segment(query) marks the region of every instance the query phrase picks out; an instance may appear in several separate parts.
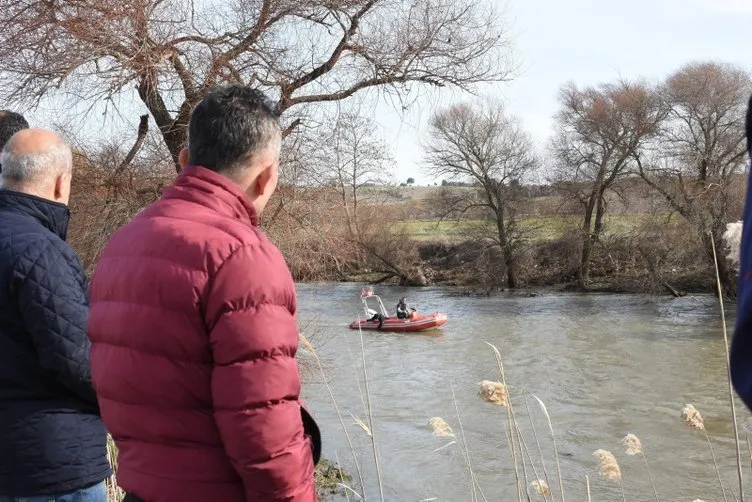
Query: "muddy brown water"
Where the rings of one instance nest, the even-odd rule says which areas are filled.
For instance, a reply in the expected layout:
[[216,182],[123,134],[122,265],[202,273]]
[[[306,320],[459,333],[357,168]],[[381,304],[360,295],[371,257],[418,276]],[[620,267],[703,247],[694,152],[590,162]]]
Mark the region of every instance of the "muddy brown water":
[[[723,501],[705,436],[686,427],[680,417],[682,406],[692,402],[704,416],[730,501],[738,491],[720,315],[715,299],[709,296],[676,299],[663,297],[619,295],[541,294],[535,298],[506,294],[483,298],[457,296],[452,289],[433,288],[409,290],[384,286],[377,291],[390,309],[404,293],[422,312],[445,311],[451,320],[441,331],[427,335],[363,333],[363,341],[384,495],[386,501],[471,501],[470,474],[460,441],[442,449],[451,440],[434,437],[427,421],[441,416],[459,433],[457,407],[464,430],[473,469],[487,501],[516,501],[514,468],[506,434],[506,411],[483,402],[478,396],[478,381],[500,379],[490,342],[500,349],[522,429],[539,475],[543,477],[539,452],[521,393],[525,390],[538,396],[548,406],[559,450],[566,500],[585,501],[585,478],[590,477],[593,501],[622,501],[620,488],[597,475],[594,449],[612,450],[620,462],[627,501],[654,500],[643,460],[625,455],[620,439],[631,432],[643,441],[661,501]],[[371,442],[349,413],[366,421],[361,338],[346,325],[360,313],[359,285],[347,284],[298,285],[301,326],[314,340],[364,473],[367,500],[380,500]],[[326,388],[317,372],[309,368],[303,396],[321,425],[324,438],[324,457],[340,461],[353,476],[353,487],[360,491],[351,451]],[[545,420],[533,399],[528,402],[552,488],[558,492],[552,442]],[[752,426],[749,412],[739,403],[740,426],[743,440]],[[752,472],[744,443],[746,489],[752,497]],[[734,308],[729,306],[729,327],[733,326]],[[535,478],[527,465],[528,483]],[[531,491],[531,500],[543,500]]]

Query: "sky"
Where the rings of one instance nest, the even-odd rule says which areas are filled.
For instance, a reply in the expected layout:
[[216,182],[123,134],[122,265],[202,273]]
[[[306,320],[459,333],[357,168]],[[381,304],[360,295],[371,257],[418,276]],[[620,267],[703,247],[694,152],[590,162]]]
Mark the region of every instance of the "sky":
[[[507,11],[504,18],[508,26],[519,71],[510,82],[484,86],[478,89],[479,93],[504,103],[508,112],[516,116],[533,138],[540,152],[544,153],[552,131],[553,119],[558,107],[557,98],[560,87],[570,81],[583,86],[615,81],[621,78],[659,81],[689,62],[710,60],[728,62],[752,71],[752,0],[489,0]],[[414,177],[419,185],[435,182],[423,170],[422,146],[425,142],[428,119],[436,109],[453,103],[472,100],[473,96],[455,90],[433,91],[424,89],[423,96],[406,111],[393,103],[368,98],[359,110],[375,119],[395,159],[394,178],[398,183]],[[107,128],[97,116],[89,116],[85,123],[77,124],[67,122],[63,128],[74,135],[122,137],[123,122],[111,121]],[[67,114],[56,104],[47,108],[43,107],[27,115],[36,124],[54,122],[61,116],[81,116],[77,113]],[[126,105],[125,114],[136,121],[143,107],[133,110]],[[132,95],[125,99],[137,102]],[[136,130],[134,124],[126,130]]]
[[[557,97],[560,86],[571,81],[583,86],[618,80],[644,78],[656,82],[690,62],[716,60],[735,64],[752,71],[752,0],[565,0],[507,0],[506,9],[520,71],[511,82],[485,87],[481,92],[505,103],[507,110],[518,118],[543,153],[552,130],[553,117],[558,108]],[[412,176],[420,184],[434,182],[422,170],[422,150],[428,119],[437,106],[445,106],[453,102],[470,100],[474,97],[451,92],[425,99],[405,115],[386,104],[373,107],[372,112],[396,158],[395,177],[401,182]]]

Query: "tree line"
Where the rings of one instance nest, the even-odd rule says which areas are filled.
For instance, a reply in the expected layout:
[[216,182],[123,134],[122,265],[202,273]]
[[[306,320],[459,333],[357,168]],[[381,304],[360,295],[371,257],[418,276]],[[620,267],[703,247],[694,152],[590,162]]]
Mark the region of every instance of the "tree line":
[[[64,132],[88,113],[117,114],[133,125],[133,133],[78,146],[73,238],[88,265],[94,262],[108,234],[153,200],[174,175],[178,151],[184,146],[188,113],[211,85],[237,82],[261,88],[275,98],[285,130],[283,185],[262,224],[281,244],[298,279],[347,278],[360,270],[409,285],[426,283],[421,246],[398,224],[406,215],[397,190],[372,190],[373,185],[389,185],[392,160],[373,123],[348,105],[357,97],[388,94],[405,109],[413,106],[420,89],[448,87],[471,92],[480,84],[514,78],[515,65],[504,17],[487,0],[355,0],[342,2],[273,0],[199,3],[188,0],[31,0],[7,0],[0,27],[0,99],[24,111],[45,103],[76,110],[56,124]],[[424,168],[443,184],[430,209],[441,219],[484,221],[473,242],[497,253],[505,285],[519,287],[529,260],[528,226],[521,224],[534,193],[529,184],[544,185],[567,200],[567,212],[579,214],[575,281],[582,290],[590,287],[593,255],[603,244],[604,226],[614,198],[624,197],[624,183],[637,180],[662,202],[661,215],[682,218],[710,267],[713,242],[720,243],[726,224],[740,215],[739,183],[745,167],[743,109],[751,90],[749,74],[741,68],[714,62],[688,64],[660,83],[618,81],[590,87],[567,84],[560,90],[555,136],[548,145],[536,145],[498,101],[474,100],[437,111],[431,121]],[[633,247],[660,282],[662,255],[646,244],[661,233],[655,228],[639,237]],[[734,295],[734,271],[722,252],[719,265],[725,294]]]
[[[437,176],[450,176],[473,182],[477,190],[445,191],[444,198],[447,215],[457,218],[482,216],[494,222],[491,238],[500,249],[506,266],[506,283],[511,288],[517,287],[517,262],[524,236],[518,225],[518,215],[528,202],[529,194],[519,188],[527,180],[541,175],[579,207],[580,221],[579,261],[575,277],[580,288],[588,290],[593,250],[600,242],[609,208],[609,194],[619,196],[625,180],[638,180],[663,202],[662,216],[678,215],[700,245],[708,268],[714,269],[713,246],[718,246],[718,266],[724,295],[735,295],[735,271],[721,245],[728,224],[739,218],[743,201],[739,194],[747,161],[744,124],[746,105],[752,91],[752,81],[747,71],[724,63],[689,63],[659,83],[620,81],[585,87],[569,83],[561,88],[554,137],[541,153],[513,118],[506,114],[502,105],[485,102],[454,106],[436,114],[431,123],[431,138],[427,149],[429,170]],[[634,250],[652,260],[638,242]]]

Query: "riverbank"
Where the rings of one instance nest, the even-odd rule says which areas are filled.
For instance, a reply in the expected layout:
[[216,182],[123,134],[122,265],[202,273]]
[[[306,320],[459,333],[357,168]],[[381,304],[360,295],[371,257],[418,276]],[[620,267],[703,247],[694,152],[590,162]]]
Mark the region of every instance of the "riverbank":
[[[675,264],[669,268],[665,266],[660,272],[651,269],[644,256],[640,256],[627,246],[612,246],[607,249],[598,249],[593,253],[590,285],[587,291],[601,293],[667,294],[674,295],[715,293],[714,277],[703,260],[687,261],[683,267]],[[445,240],[423,240],[416,244],[419,261],[413,264],[414,273],[424,281],[418,286],[445,286],[456,287],[470,295],[484,295],[505,290],[503,261],[498,249],[490,248],[477,241],[471,240]],[[571,240],[558,239],[531,246],[519,265],[520,291],[542,290],[558,292],[583,291],[577,285],[576,274],[579,255]],[[324,279],[339,282],[399,283],[399,278],[394,276],[382,282],[384,274],[364,268],[342,276],[338,274]]]

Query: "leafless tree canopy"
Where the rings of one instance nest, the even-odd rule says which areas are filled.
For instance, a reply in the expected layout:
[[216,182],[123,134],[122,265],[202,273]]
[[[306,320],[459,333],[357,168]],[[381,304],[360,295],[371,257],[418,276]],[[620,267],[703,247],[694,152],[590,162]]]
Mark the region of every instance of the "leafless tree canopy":
[[492,240],[501,248],[506,267],[507,285],[511,288],[517,287],[516,248],[520,237],[517,231],[515,215],[519,192],[518,187],[538,166],[538,161],[532,141],[516,120],[508,116],[500,104],[481,103],[475,106],[457,105],[436,114],[431,123],[431,137],[426,149],[427,168],[435,178],[447,178],[471,183],[472,187],[446,191],[447,215],[462,217],[475,214],[490,215],[493,222]]
[[367,192],[369,187],[376,186],[383,187],[391,182],[391,169],[394,161],[374,123],[370,119],[351,113],[345,113],[320,130],[315,140],[309,145],[310,150],[306,156],[312,171],[316,174],[317,185],[333,191],[341,202],[347,219],[347,226],[352,237],[356,238],[359,233],[359,206],[378,195],[378,191],[371,191],[370,198]]
[[39,0],[2,0],[3,17],[0,21],[0,99],[23,105],[35,105],[46,97],[62,93],[87,103],[111,100],[134,88],[159,128],[174,160],[182,146],[190,111],[208,88],[217,83],[242,83],[257,86],[275,95],[280,113],[303,104],[344,99],[366,88],[387,87],[403,95],[413,83],[468,88],[477,83],[505,79],[511,71],[507,38],[495,8],[481,0]]
[[622,82],[618,84],[606,84],[596,88],[580,89],[573,84],[565,85],[560,94],[561,109],[556,117],[558,132],[553,142],[552,151],[557,162],[556,177],[560,187],[570,192],[583,207],[583,240],[581,261],[578,271],[579,286],[586,289],[589,278],[590,255],[602,232],[604,217],[607,211],[607,192],[615,187],[617,181],[627,173],[634,155],[658,130],[658,126],[665,115],[656,92],[645,84]]
[[[735,189],[744,184],[739,176],[744,167],[746,156],[744,120],[747,101],[752,91],[751,75],[740,68],[716,63],[694,63],[686,66],[668,78],[660,93],[667,116],[650,150],[637,157],[638,172],[648,185],[663,197],[672,211],[679,213],[695,230],[705,250],[708,263],[713,263],[713,239],[719,244],[731,218],[738,218],[741,210],[738,197],[734,196]],[[723,252],[719,252],[719,269],[724,293],[733,297],[735,289],[734,273]]]

